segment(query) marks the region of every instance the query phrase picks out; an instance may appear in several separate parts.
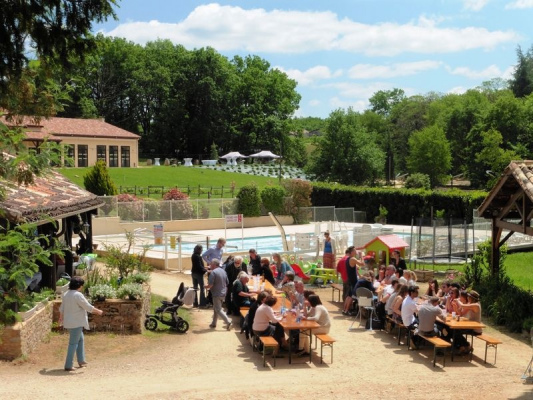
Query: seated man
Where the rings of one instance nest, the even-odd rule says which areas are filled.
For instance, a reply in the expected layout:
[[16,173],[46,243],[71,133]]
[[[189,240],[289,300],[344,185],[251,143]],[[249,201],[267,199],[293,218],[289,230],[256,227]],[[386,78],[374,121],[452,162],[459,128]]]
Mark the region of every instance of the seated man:
[[428,303],[421,305],[418,311],[418,315],[419,325],[418,329],[420,334],[424,336],[438,336],[443,326],[437,323],[436,324],[437,320],[445,323],[445,318],[442,312],[442,309],[438,306],[439,298],[435,296],[433,296],[428,299]]
[[291,299],[292,307],[294,308],[298,308],[298,307],[303,310],[304,309],[305,301],[304,292],[305,288],[303,282],[300,281],[294,282],[295,293],[292,293]]
[[249,277],[247,273],[243,271],[239,274],[237,279],[233,282],[232,289],[232,295],[234,310],[239,313],[241,308],[245,307],[249,308],[251,306],[252,298],[255,293],[250,291],[247,285],[249,281]]
[[[417,286],[408,286],[408,294],[405,298],[402,303],[401,310],[402,321],[403,325],[407,327],[409,331],[414,331],[415,335],[417,334],[418,325],[418,321],[415,314],[417,313],[418,307],[415,299],[418,297],[419,287]],[[416,348],[420,340],[415,336],[413,339],[413,343]]]
[[238,277],[241,272],[246,272],[247,268],[246,263],[243,262],[243,258],[240,256],[235,256],[227,265],[225,269],[228,279],[228,284],[225,301],[227,309],[228,310],[227,315],[232,315],[230,314],[239,315],[239,309],[234,309],[231,297],[233,290],[232,291],[233,284]]
[[295,289],[295,283],[294,281],[295,277],[295,273],[291,270],[290,270],[286,272],[282,281],[281,291],[276,291],[279,293],[284,293],[288,299],[291,299],[296,290]]

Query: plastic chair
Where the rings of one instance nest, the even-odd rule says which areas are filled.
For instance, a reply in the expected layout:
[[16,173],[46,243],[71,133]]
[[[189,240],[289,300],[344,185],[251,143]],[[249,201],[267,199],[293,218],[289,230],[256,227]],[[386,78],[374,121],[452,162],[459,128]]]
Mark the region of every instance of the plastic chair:
[[369,289],[360,287],[356,291],[356,297],[358,304],[358,313],[354,319],[349,329],[352,330],[353,325],[357,318],[358,314],[359,318],[360,325],[362,321],[362,314],[361,309],[363,308],[370,312],[369,319],[370,317],[370,330],[372,330],[372,319],[375,312],[374,300],[373,299],[373,293]]

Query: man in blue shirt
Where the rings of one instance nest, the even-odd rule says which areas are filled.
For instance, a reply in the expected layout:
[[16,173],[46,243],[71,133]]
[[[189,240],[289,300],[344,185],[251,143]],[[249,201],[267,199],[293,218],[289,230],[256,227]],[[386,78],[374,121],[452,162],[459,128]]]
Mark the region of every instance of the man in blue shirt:
[[223,238],[219,238],[215,246],[213,246],[208,249],[202,254],[202,258],[203,258],[207,265],[210,265],[212,260],[216,259],[220,261],[222,258],[223,252],[223,248],[226,244],[226,240]]
[[214,309],[212,322],[210,325],[211,328],[215,328],[219,316],[225,321],[227,330],[231,329],[231,321],[222,308],[222,304],[226,294],[228,283],[228,278],[226,272],[220,266],[220,259],[212,259],[210,265],[210,271],[206,288],[211,291],[213,302],[213,309]]

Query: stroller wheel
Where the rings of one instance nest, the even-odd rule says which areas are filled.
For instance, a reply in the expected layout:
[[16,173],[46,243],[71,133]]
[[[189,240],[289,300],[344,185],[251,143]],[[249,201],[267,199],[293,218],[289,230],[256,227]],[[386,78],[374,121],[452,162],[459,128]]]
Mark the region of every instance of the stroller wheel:
[[185,333],[188,331],[189,327],[189,326],[188,322],[184,320],[181,320],[177,322],[177,331],[181,333]]
[[144,323],[144,325],[147,330],[154,331],[157,329],[157,322],[155,319],[151,318],[147,318]]

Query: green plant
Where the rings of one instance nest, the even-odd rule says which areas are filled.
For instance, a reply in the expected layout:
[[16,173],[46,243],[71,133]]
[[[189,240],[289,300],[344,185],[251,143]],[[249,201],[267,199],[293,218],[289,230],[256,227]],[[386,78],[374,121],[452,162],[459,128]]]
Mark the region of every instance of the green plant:
[[133,282],[131,283],[136,283],[140,284],[145,283],[150,281],[150,274],[147,272],[136,272],[134,273],[128,277],[128,281]]
[[89,295],[93,301],[97,300],[106,299],[117,298],[117,293],[110,284],[97,284],[90,287],[89,290]]
[[143,247],[143,251],[139,254],[130,253],[135,241],[134,233],[126,232],[126,238],[128,243],[126,247],[117,245],[105,245],[104,247],[107,253],[106,261],[106,265],[109,271],[116,273],[120,277],[125,278],[135,272],[142,272],[150,270],[150,266],[144,262],[145,255],[148,250],[148,247]]
[[251,184],[241,188],[237,195],[238,203],[237,212],[244,215],[246,217],[255,217],[260,216],[260,202],[259,190],[255,184]]
[[386,223],[388,212],[387,208],[380,204],[379,207],[379,214],[375,217],[375,221],[378,222],[382,223]]
[[426,174],[420,173],[413,173],[406,178],[404,185],[405,188],[420,189],[424,189],[429,190],[431,187],[430,177]]
[[213,142],[210,147],[210,159],[213,160],[218,160],[219,158],[219,156],[216,144]]
[[311,200],[311,196],[313,189],[310,182],[298,179],[286,180],[282,184],[291,200],[286,204],[287,214],[292,216],[295,224],[306,223],[306,213],[301,212],[301,208],[309,207],[312,205]]
[[138,283],[125,283],[120,286],[117,290],[117,297],[123,299],[129,298],[130,299],[138,299],[143,297],[143,292],[142,285]]
[[60,278],[58,281],[57,279],[56,286],[63,286],[69,283],[69,280],[66,278]]
[[530,333],[533,328],[533,316],[525,319],[522,324],[522,329],[527,332]]
[[446,211],[444,210],[436,210],[435,213],[435,218],[442,219],[446,218],[445,217],[445,215]]
[[271,212],[275,214],[281,214],[284,208],[284,204],[285,190],[280,187],[272,186],[264,188],[261,192],[261,200],[266,212]]
[[118,191],[108,172],[105,161],[99,160],[95,164],[87,173],[84,177],[84,185],[87,190],[99,196],[113,196],[118,194]]

